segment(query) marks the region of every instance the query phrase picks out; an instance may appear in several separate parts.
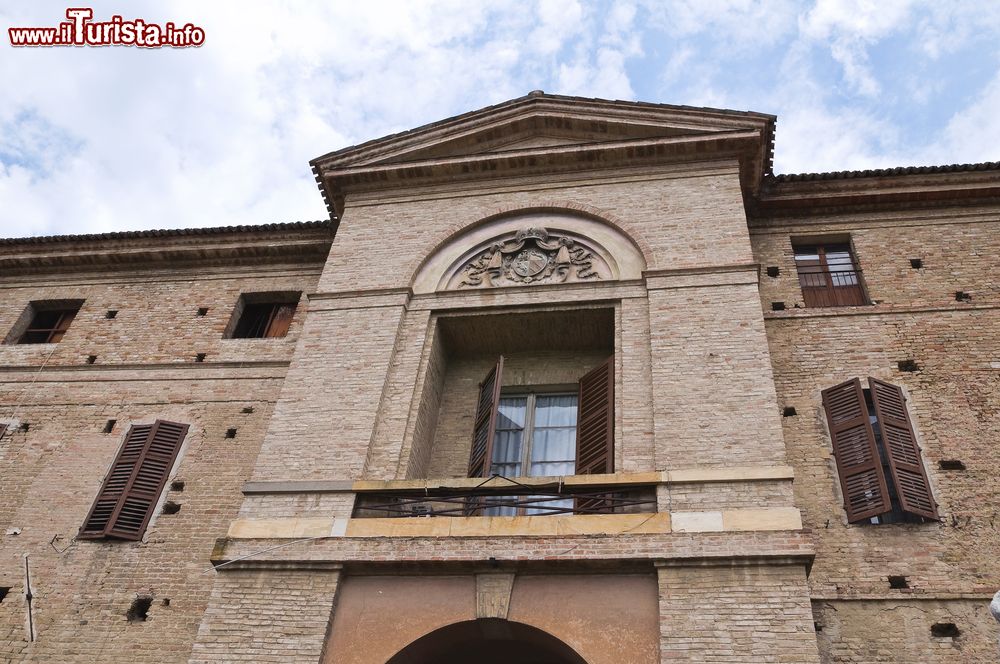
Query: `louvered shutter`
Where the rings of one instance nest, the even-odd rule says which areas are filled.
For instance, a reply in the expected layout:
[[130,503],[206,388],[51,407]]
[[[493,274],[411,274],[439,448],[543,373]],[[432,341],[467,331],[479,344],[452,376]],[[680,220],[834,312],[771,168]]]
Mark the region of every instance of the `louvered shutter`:
[[576,452],[576,474],[614,473],[613,435],[614,429],[614,356],[602,363],[579,380]]
[[158,420],[151,425],[138,425],[131,427],[119,453],[78,536],[82,538],[96,538],[107,536],[136,541],[141,538],[188,429],[188,425]]
[[272,338],[282,337],[286,336],[290,326],[296,308],[296,304],[283,304],[281,305],[276,305],[270,321],[265,332],[265,337]]
[[911,422],[906,408],[904,395],[900,387],[869,377],[869,382],[876,415],[881,430],[884,449],[887,455],[894,483],[901,507],[905,512],[931,519],[937,519],[938,515]]
[[860,381],[856,378],[823,391],[822,397],[830,428],[833,449],[845,501],[845,507],[849,522],[855,522],[890,511],[891,507],[886,484]]
[[499,405],[503,366],[503,356],[500,356],[497,363],[480,384],[468,470],[468,477],[488,477],[492,460],[492,454],[494,435]]

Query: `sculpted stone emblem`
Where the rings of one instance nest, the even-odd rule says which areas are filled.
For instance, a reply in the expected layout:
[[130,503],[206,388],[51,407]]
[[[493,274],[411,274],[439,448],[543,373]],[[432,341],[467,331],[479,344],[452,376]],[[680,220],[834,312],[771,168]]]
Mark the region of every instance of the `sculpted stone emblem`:
[[515,273],[525,278],[532,277],[542,271],[548,265],[550,257],[535,249],[527,249],[521,251],[513,260],[511,264]]
[[544,228],[530,227],[519,231],[507,240],[495,242],[486,250],[475,257],[461,270],[462,278],[457,287],[464,288],[493,287],[517,284],[576,281],[601,279],[601,275],[594,269],[594,254],[571,238],[551,235]]

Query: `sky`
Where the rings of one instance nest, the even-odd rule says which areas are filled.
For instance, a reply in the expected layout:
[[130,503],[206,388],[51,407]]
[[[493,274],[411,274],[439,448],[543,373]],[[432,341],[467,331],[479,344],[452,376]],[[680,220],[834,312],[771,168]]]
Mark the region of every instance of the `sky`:
[[68,6],[44,0],[5,0],[0,15],[0,237],[320,220],[328,217],[307,162],[327,152],[541,90],[548,93],[756,111],[778,115],[774,172],[793,173],[1000,160],[1000,2],[879,0],[657,0],[546,0],[308,1],[259,3],[207,1],[72,3],[93,8],[95,21],[116,15],[156,23],[194,24],[206,32],[202,47],[150,49],[126,47],[11,48],[6,28],[58,25]]

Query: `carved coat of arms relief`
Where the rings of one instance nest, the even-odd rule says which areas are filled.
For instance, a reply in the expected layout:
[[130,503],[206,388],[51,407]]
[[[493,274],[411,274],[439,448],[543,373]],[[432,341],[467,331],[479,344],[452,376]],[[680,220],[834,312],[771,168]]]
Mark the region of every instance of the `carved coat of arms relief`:
[[594,280],[603,278],[593,264],[597,259],[592,252],[570,237],[549,234],[545,228],[529,227],[519,231],[510,239],[495,242],[484,251],[478,254],[460,270],[461,279],[458,284],[458,288],[478,288],[522,284]]

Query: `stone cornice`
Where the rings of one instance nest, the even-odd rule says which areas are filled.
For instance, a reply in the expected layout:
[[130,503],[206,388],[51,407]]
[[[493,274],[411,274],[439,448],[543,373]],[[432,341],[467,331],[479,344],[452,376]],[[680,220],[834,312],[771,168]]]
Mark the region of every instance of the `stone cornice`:
[[40,272],[52,273],[68,269],[114,270],[168,265],[172,268],[185,265],[257,265],[261,263],[292,262],[313,262],[321,266],[326,258],[335,231],[331,223],[326,222],[317,224],[276,224],[268,226],[145,232],[0,240],[0,273],[7,275]]
[[352,191],[369,191],[406,185],[435,184],[459,180],[494,179],[508,175],[535,175],[556,172],[585,172],[594,170],[706,159],[711,156],[737,158],[744,164],[741,175],[747,186],[756,187],[752,164],[753,152],[761,140],[760,131],[740,130],[685,136],[628,140],[589,144],[513,150],[501,153],[479,154],[387,164],[334,167],[320,171],[319,176],[331,196],[339,198]]
[[987,202],[1000,202],[1000,169],[939,170],[927,169],[916,169],[910,172],[884,174],[878,171],[850,176],[808,179],[792,179],[770,178],[766,179],[759,195],[753,202],[749,225],[754,226],[754,216],[777,217],[795,215],[810,216],[835,212],[928,207],[947,205],[980,204]]

